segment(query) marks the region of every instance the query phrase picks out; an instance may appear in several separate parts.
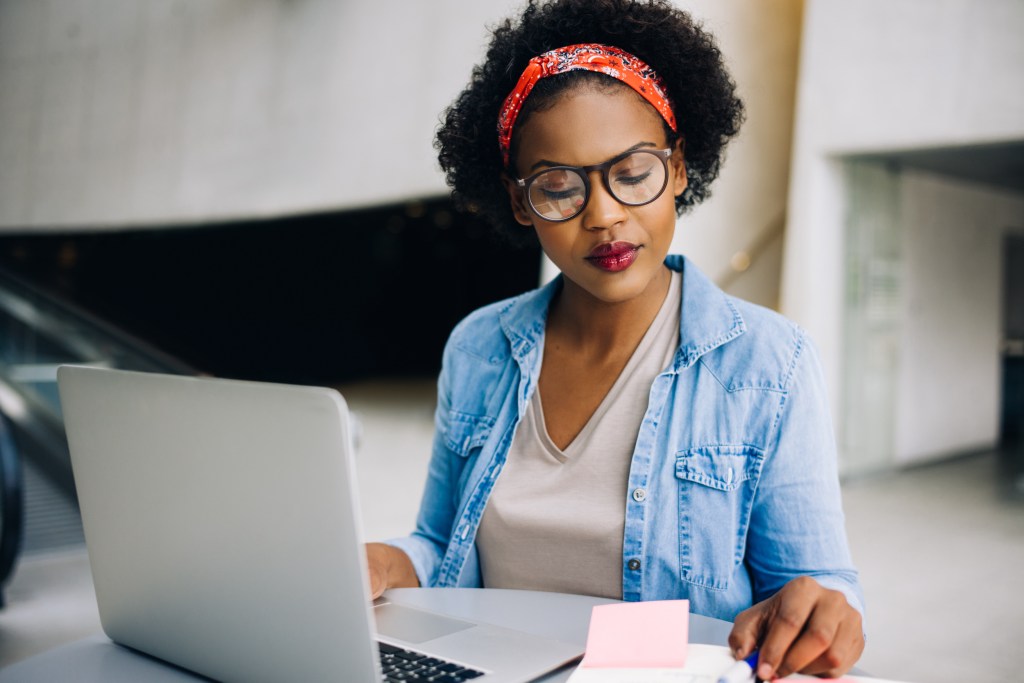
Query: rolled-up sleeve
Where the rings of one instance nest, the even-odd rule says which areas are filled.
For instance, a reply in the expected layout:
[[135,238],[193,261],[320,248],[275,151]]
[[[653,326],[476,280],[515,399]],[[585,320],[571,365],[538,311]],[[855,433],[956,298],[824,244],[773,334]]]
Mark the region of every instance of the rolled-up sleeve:
[[404,551],[412,562],[421,586],[426,587],[436,585],[439,569],[451,537],[457,502],[455,489],[461,467],[465,465],[464,458],[459,458],[446,447],[446,438],[450,408],[450,397],[448,373],[448,353],[447,349],[438,383],[438,403],[435,415],[435,431],[431,456],[423,495],[414,532],[408,536],[390,539],[385,542]]

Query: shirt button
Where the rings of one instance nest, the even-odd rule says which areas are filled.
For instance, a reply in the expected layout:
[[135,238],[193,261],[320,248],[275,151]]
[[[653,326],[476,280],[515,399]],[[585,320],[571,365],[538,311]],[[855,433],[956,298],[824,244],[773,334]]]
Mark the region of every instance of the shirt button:
[[632,496],[635,501],[639,502],[643,502],[646,498],[646,491],[642,488],[637,488],[632,492]]
[[639,569],[641,565],[641,561],[635,558],[628,561],[627,565],[629,569],[635,571]]

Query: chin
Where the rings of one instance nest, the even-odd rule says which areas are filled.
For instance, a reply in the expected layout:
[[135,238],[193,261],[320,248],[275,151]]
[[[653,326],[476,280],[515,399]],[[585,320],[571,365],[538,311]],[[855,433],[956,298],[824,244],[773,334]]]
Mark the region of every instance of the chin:
[[651,283],[653,277],[643,277],[638,273],[633,277],[621,277],[625,275],[635,275],[631,273],[617,273],[610,276],[616,279],[610,282],[598,283],[594,286],[584,287],[591,296],[607,304],[616,304],[630,301],[642,296],[647,290]]

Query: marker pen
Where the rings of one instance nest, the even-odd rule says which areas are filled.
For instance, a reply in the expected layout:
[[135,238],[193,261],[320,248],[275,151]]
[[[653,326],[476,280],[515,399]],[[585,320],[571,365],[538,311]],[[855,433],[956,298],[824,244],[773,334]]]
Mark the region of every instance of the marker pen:
[[758,664],[758,658],[759,652],[756,651],[744,660],[738,660],[720,676],[717,683],[748,683],[751,681],[757,680],[754,675]]

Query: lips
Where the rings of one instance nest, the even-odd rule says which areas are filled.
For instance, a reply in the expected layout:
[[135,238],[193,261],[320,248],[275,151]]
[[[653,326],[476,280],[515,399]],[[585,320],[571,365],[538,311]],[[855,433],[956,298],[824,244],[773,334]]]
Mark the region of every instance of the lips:
[[610,272],[617,272],[627,269],[635,260],[640,247],[629,242],[619,241],[621,242],[605,243],[595,246],[586,258],[589,263],[603,270]]

